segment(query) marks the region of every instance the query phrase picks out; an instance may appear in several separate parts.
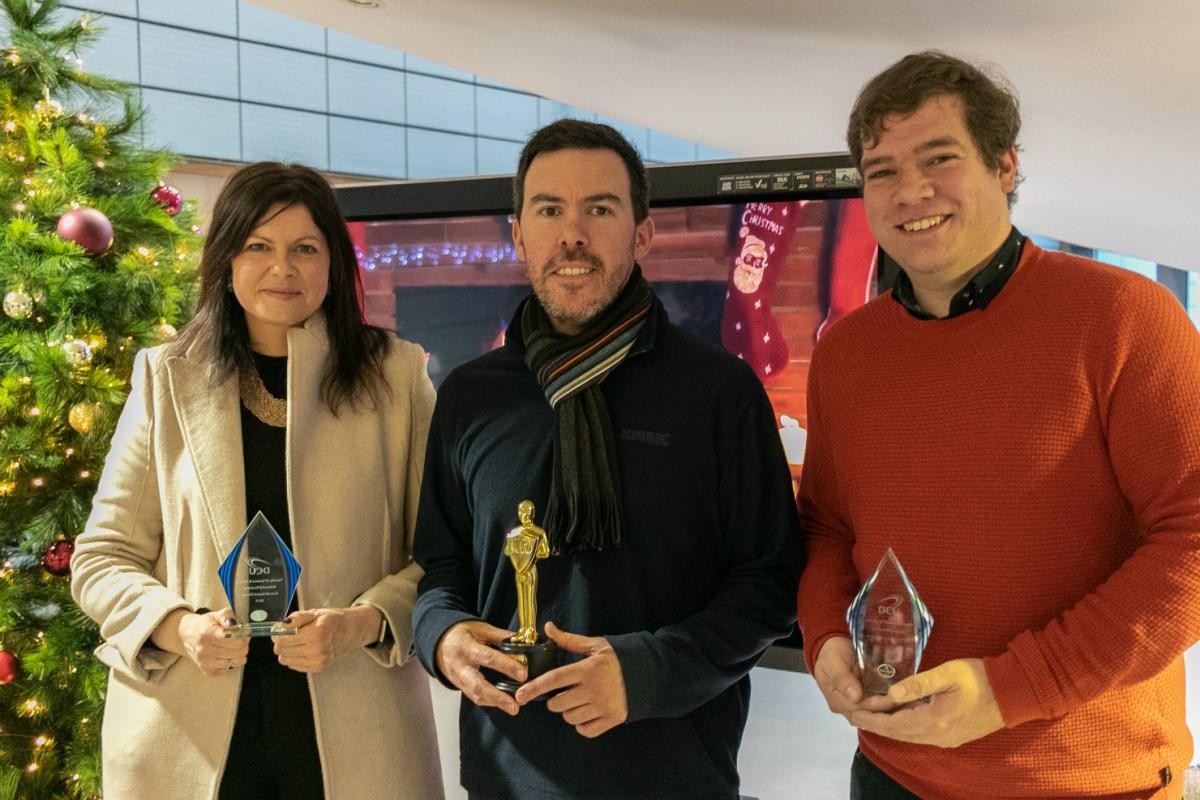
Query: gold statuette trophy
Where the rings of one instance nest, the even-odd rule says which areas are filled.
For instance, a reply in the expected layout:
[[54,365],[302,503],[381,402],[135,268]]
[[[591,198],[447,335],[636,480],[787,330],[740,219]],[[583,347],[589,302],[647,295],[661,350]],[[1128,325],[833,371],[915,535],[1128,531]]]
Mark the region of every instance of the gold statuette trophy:
[[[519,527],[512,529],[506,537],[504,553],[511,561],[516,575],[518,630],[515,635],[503,641],[498,647],[501,652],[524,664],[527,669],[527,680],[531,680],[558,666],[558,654],[556,644],[538,633],[536,610],[537,576],[537,561],[549,557],[549,546],[546,532],[533,522],[535,507],[531,501],[523,500],[518,506]],[[523,684],[501,674],[489,670],[489,679],[502,691],[513,695]]]

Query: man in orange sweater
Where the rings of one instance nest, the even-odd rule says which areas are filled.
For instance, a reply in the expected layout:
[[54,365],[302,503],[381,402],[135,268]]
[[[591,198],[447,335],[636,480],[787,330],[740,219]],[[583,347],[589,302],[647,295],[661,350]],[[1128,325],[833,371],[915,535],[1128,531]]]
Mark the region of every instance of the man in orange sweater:
[[[1153,281],[1087,259],[1040,250],[1011,225],[1009,209],[1017,181],[1018,106],[1012,92],[969,64],[933,51],[906,57],[866,84],[851,115],[847,140],[862,173],[869,222],[881,249],[903,269],[894,289],[843,319],[822,337],[813,356],[809,387],[809,437],[799,499],[809,560],[797,594],[808,663],[830,707],[861,730],[850,790],[853,798],[1180,798],[1193,743],[1186,727],[1183,652],[1200,637],[1200,336],[1175,298]],[[920,673],[894,684],[886,697],[863,697],[844,615],[846,607],[890,546],[936,619]]]

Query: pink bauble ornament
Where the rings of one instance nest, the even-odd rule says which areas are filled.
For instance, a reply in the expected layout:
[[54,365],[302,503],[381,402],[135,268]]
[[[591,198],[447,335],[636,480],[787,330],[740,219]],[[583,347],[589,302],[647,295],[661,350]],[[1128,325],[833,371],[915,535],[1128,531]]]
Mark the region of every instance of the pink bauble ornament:
[[107,217],[101,212],[93,208],[82,207],[72,209],[63,214],[57,224],[57,233],[62,238],[76,243],[93,255],[98,255],[107,251],[113,243],[113,228]]
[[42,558],[42,564],[47,571],[54,575],[62,576],[70,573],[70,560],[75,548],[74,542],[59,540],[51,543],[44,552]]
[[178,190],[173,187],[160,183],[151,193],[152,199],[162,207],[170,216],[174,216],[178,214],[182,207],[182,197]]

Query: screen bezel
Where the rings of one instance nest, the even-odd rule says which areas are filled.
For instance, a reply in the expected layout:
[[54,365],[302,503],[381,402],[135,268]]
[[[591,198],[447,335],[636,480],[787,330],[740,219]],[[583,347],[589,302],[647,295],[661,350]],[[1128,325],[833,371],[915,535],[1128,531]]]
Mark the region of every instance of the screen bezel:
[[[718,191],[718,179],[731,175],[769,175],[811,171],[833,171],[853,168],[848,152],[804,156],[786,156],[758,159],[696,162],[649,166],[650,204],[652,208],[771,201],[835,199],[861,197],[861,185],[834,185],[817,188]],[[512,214],[512,174],[503,175],[408,181],[393,181],[336,187],[335,192],[348,222],[365,222],[421,218]]]

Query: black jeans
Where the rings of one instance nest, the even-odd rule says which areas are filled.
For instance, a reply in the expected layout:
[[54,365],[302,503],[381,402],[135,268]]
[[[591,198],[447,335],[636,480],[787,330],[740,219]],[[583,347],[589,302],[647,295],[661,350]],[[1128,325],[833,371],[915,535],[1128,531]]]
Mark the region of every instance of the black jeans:
[[856,750],[852,764],[850,794],[850,800],[921,800],[918,796],[905,789],[893,780],[864,756],[860,750]]
[[323,781],[315,732],[313,714],[306,676],[277,664],[258,664],[250,663],[244,676],[235,726],[218,800],[324,800]]

